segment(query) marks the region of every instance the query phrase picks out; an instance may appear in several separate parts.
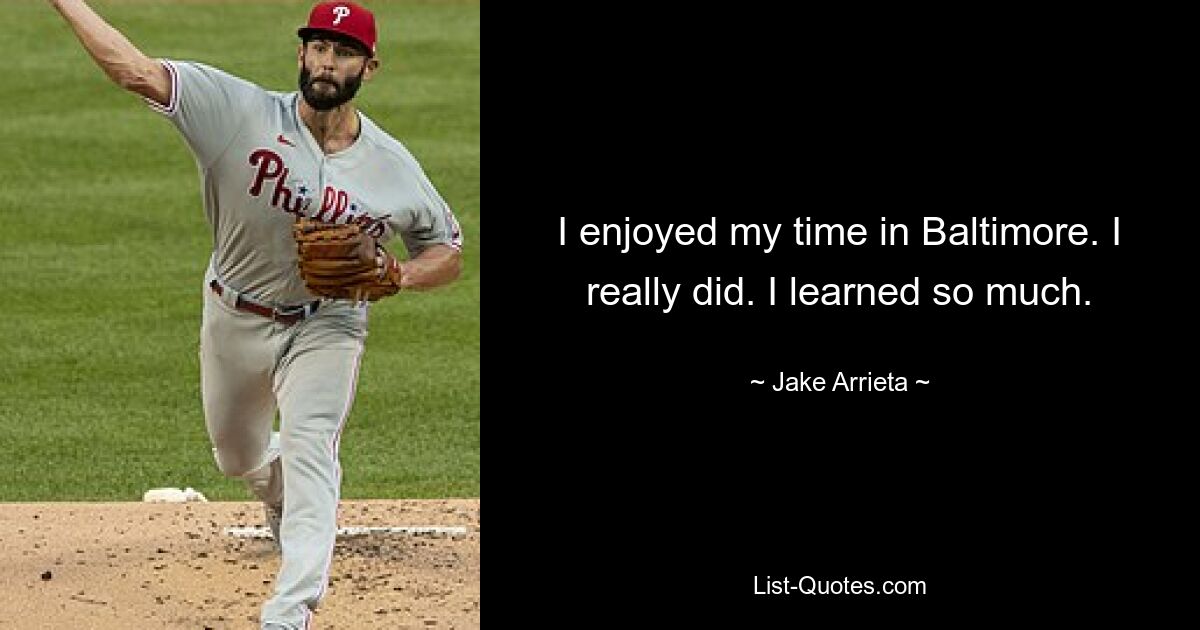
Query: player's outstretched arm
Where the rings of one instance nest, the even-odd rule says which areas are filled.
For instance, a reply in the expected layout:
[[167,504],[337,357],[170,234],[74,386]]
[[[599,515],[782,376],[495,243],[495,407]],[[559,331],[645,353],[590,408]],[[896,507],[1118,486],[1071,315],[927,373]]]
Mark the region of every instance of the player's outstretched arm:
[[446,245],[439,244],[430,246],[408,261],[401,263],[401,287],[405,289],[413,289],[418,290],[435,288],[450,283],[459,276],[461,264],[461,256],[458,250]]
[[148,57],[132,44],[127,38],[98,15],[82,0],[48,0],[67,21],[86,50],[110,79],[122,88],[151,99],[166,107],[171,95],[171,81],[167,70],[157,61]]

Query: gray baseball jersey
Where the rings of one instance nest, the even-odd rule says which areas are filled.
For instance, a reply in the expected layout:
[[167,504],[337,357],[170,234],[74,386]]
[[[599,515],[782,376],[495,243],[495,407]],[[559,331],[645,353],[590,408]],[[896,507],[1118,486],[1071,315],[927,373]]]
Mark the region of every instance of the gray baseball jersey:
[[432,244],[445,244],[461,250],[461,233],[453,213],[407,149],[360,112],[361,135],[350,148],[326,155],[298,116],[299,93],[273,92],[214,68],[198,63],[162,60],[172,79],[171,101],[165,108],[147,99],[148,105],[167,116],[180,131],[194,154],[201,175],[205,210],[213,235],[212,269],[224,282],[264,302],[288,306],[313,300],[298,272],[296,248],[290,226],[298,215],[341,223],[359,222],[384,244],[398,234],[411,257]]

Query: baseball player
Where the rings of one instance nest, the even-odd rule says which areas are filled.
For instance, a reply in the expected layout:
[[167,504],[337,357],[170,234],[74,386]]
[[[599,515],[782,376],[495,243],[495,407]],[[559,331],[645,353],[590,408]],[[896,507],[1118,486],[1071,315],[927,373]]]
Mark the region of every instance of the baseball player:
[[[307,629],[327,586],[336,533],[336,513],[340,490],[339,439],[352,405],[365,343],[369,302],[405,289],[429,289],[454,281],[460,270],[461,233],[454,215],[408,150],[353,106],[354,94],[380,70],[373,13],[353,2],[323,2],[312,8],[307,24],[298,30],[299,91],[275,93],[204,64],[149,58],[81,0],[48,0],[63,16],[88,53],[113,82],[141,97],[179,129],[194,155],[201,177],[204,207],[212,231],[213,251],[205,277],[200,347],[202,396],[207,429],[220,471],[243,480],[263,503],[283,558],[274,594],[261,611],[262,628]],[[402,263],[382,245],[397,236],[410,256]],[[279,433],[272,433],[276,410],[279,414]]]

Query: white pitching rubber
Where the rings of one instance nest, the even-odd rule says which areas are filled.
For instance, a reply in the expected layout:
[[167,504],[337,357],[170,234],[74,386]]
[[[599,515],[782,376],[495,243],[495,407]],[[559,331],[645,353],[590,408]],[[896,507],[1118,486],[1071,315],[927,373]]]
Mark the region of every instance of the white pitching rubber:
[[[337,537],[357,537],[375,535],[401,535],[443,537],[459,537],[467,535],[467,527],[441,527],[435,526],[413,527],[398,527],[344,527],[337,530]],[[268,539],[272,537],[269,527],[227,527],[224,531],[226,535],[232,536],[236,538]]]

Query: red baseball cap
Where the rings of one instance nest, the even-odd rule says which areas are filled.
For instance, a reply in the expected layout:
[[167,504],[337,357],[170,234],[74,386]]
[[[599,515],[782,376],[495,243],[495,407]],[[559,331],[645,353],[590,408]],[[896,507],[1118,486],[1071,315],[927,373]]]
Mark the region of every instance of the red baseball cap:
[[332,1],[318,3],[311,11],[307,26],[299,28],[298,35],[303,39],[316,32],[323,31],[344,35],[362,44],[369,51],[371,56],[375,55],[377,38],[375,20],[371,12],[357,3],[348,1]]

